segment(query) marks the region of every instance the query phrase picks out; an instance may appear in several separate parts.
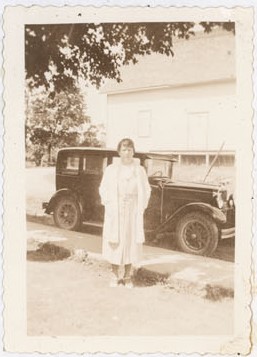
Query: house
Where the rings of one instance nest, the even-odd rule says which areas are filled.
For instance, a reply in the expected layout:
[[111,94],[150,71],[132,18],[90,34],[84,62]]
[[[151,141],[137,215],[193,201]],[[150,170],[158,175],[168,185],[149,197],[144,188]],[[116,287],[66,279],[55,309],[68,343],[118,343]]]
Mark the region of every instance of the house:
[[163,152],[171,152],[177,154],[179,160],[185,161],[190,160],[202,161],[208,164],[220,148],[222,148],[222,155],[228,163],[233,163],[236,144],[236,137],[233,130],[237,113],[236,86],[235,34],[222,30],[216,30],[208,34],[198,32],[195,37],[185,40],[174,40],[174,57],[156,54],[141,57],[136,65],[124,66],[121,71],[122,82],[110,81],[104,87],[101,92],[107,96],[107,138],[106,143],[108,147],[115,147],[118,141],[123,137],[130,137],[135,140],[137,150],[147,150]]

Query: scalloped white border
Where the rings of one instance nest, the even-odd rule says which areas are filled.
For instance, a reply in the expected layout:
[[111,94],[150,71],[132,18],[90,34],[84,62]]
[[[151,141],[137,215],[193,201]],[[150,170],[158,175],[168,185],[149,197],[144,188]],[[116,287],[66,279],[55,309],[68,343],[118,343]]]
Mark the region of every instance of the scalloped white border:
[[[249,303],[251,246],[250,242],[251,232],[251,217],[252,207],[249,199],[252,195],[252,179],[251,174],[253,158],[252,143],[252,107],[253,93],[251,89],[252,53],[253,49],[251,37],[252,25],[252,9],[213,8],[209,9],[191,8],[177,8],[151,7],[156,5],[157,1],[135,1],[119,2],[119,5],[150,5],[150,7],[132,8],[129,15],[127,9],[120,7],[94,7],[88,8],[62,7],[63,4],[74,5],[74,1],[58,2],[51,1],[51,5],[59,5],[59,7],[5,7],[4,22],[6,37],[4,52],[5,63],[4,68],[5,72],[4,83],[5,87],[4,98],[6,105],[4,109],[5,127],[5,156],[4,231],[5,235],[4,248],[5,271],[4,288],[4,297],[6,302],[4,338],[7,350],[19,352],[84,352],[98,352],[100,345],[102,352],[125,351],[140,352],[189,352],[234,353],[247,351],[249,339]],[[34,338],[26,336],[25,302],[25,240],[20,239],[26,232],[24,214],[25,210],[24,193],[25,182],[24,178],[23,91],[23,31],[20,31],[24,23],[33,22],[39,17],[41,23],[75,21],[77,11],[82,13],[81,21],[123,21],[128,21],[128,15],[133,20],[164,20],[194,19],[224,21],[231,17],[239,23],[237,35],[237,48],[241,49],[237,54],[239,99],[242,111],[237,121],[239,137],[237,155],[237,163],[240,168],[237,172],[237,199],[239,203],[237,207],[237,224],[236,275],[236,336],[232,339],[226,336],[220,337],[214,336],[210,337],[192,336],[144,338],[133,337],[125,338],[110,337],[84,338]],[[179,5],[207,5],[207,1],[180,1]],[[49,1],[27,1],[26,5],[34,4],[49,5]],[[112,1],[93,1],[95,5],[100,6],[104,3],[111,5],[116,3]],[[157,4],[164,6],[173,2],[161,1]],[[208,1],[209,5],[215,6],[217,2]],[[9,1],[4,3],[12,5],[18,3]],[[76,1],[76,4],[85,4],[85,1]],[[23,291],[22,296],[17,295],[17,291]],[[223,1],[221,5],[225,6],[229,3]],[[238,2],[233,5],[242,5],[242,1]]]

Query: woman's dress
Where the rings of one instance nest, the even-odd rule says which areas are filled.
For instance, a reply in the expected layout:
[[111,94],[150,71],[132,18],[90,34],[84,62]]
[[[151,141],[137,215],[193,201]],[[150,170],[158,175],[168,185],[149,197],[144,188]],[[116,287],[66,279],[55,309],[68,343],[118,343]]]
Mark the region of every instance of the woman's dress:
[[121,164],[118,169],[117,182],[118,193],[119,237],[118,243],[111,243],[107,241],[103,241],[103,255],[106,260],[113,264],[122,265],[137,263],[141,258],[142,252],[142,244],[136,242],[137,220],[138,198],[138,188],[135,164],[125,165]]

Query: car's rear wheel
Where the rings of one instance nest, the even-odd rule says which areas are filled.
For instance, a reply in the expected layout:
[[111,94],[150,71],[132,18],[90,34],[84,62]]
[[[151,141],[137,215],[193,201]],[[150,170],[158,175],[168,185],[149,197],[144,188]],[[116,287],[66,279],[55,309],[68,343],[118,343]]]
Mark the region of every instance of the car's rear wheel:
[[176,232],[177,244],[179,248],[183,251],[187,253],[201,255],[210,255],[214,252],[217,247],[218,241],[218,228],[215,222],[211,218],[206,215],[199,212],[190,212],[181,217],[176,227]]
[[79,205],[76,201],[76,200],[71,197],[63,197],[58,199],[55,206],[54,211],[54,220],[56,225],[61,228],[69,230],[78,230],[81,224],[81,213]]

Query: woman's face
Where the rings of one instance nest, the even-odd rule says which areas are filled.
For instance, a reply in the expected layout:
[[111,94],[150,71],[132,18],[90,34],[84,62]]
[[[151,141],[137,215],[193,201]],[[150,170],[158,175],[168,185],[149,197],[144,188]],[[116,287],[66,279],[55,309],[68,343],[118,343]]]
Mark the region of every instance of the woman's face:
[[122,161],[125,162],[131,162],[134,155],[134,151],[133,148],[126,145],[122,144],[119,152],[119,156],[120,156]]

